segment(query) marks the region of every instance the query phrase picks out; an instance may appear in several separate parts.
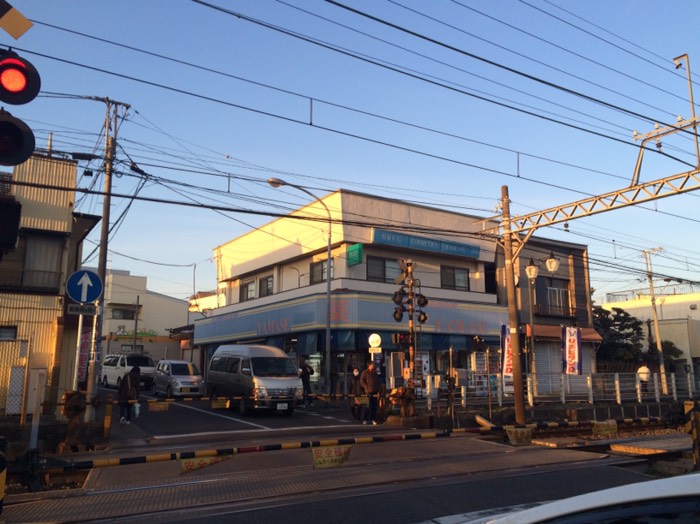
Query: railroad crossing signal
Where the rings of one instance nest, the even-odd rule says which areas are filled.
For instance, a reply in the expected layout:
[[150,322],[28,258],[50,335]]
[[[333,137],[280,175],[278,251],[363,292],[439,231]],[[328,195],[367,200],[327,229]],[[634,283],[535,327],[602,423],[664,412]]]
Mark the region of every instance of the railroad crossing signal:
[[[35,99],[40,90],[41,82],[39,73],[31,63],[10,50],[0,50],[0,101],[14,105],[23,105]],[[35,147],[35,138],[31,129],[22,121],[3,109],[0,109],[0,165],[13,166],[24,162],[33,154]]]

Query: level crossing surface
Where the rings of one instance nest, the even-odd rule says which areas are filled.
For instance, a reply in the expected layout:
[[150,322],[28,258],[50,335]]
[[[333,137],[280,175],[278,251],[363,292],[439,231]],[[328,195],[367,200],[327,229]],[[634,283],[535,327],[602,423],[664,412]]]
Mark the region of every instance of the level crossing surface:
[[[324,499],[331,499],[339,492],[379,493],[396,486],[484,475],[509,477],[534,471],[557,470],[604,464],[614,467],[631,460],[611,457],[604,454],[529,446],[517,447],[465,434],[442,438],[431,438],[352,445],[347,463],[334,468],[314,469],[311,449],[304,448],[236,454],[228,460],[183,474],[179,460],[98,468],[92,469],[82,488],[69,492],[47,492],[7,497],[2,517],[8,522],[85,522],[119,520],[158,522],[173,522],[186,513],[212,511],[216,508],[249,507],[265,508],[280,505],[280,501],[322,494]],[[274,443],[308,442],[310,437],[301,431],[297,434],[252,432],[221,435],[208,439],[203,436],[158,440],[145,435],[120,441],[112,448],[89,456],[95,459],[181,452],[185,450],[204,450],[224,445],[244,448],[254,446],[275,448]],[[353,435],[360,439],[376,436],[395,436],[407,431],[399,428],[360,426],[353,428]],[[331,443],[335,437],[328,435],[321,438]]]

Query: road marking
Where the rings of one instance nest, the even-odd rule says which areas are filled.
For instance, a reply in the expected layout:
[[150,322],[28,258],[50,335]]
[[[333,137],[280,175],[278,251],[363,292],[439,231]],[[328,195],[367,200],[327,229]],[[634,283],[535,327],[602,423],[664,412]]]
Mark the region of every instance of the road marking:
[[[173,402],[171,405],[196,411],[210,415],[238,422],[261,429],[268,430],[273,428],[265,426],[246,421],[239,418],[234,417],[220,414],[198,408],[185,404],[177,403]],[[148,398],[155,398],[147,395],[142,395]]]
[[[276,432],[284,432],[295,431],[305,429],[319,429],[319,426],[294,426],[296,427],[273,428],[269,428],[245,430],[230,430],[193,433],[185,434],[153,436],[151,438],[155,440],[164,440],[186,438],[193,437],[222,435],[242,433],[247,433],[247,434],[272,430]],[[346,429],[347,425],[335,425],[333,426],[321,426],[322,429]]]

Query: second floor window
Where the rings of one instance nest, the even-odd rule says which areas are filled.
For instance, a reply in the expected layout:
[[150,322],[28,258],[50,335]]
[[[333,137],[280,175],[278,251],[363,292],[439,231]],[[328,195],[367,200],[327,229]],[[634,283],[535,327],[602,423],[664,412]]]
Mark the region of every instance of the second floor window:
[[568,284],[567,280],[552,278],[546,278],[546,303],[543,308],[537,309],[544,309],[543,313],[556,316],[568,316],[572,314]]
[[444,266],[441,266],[441,288],[463,291],[469,291],[469,269]]
[[390,283],[394,284],[397,277],[402,274],[402,271],[397,260],[368,256],[367,259],[367,280],[369,281]]
[[242,302],[248,301],[256,298],[255,293],[255,280],[245,282],[241,282],[240,288],[239,301]]
[[271,275],[261,278],[259,281],[259,286],[260,290],[259,293],[260,297],[269,296],[273,294],[273,276]]
[[135,310],[131,309],[114,308],[112,311],[112,319],[119,319],[134,320],[135,316]]
[[[315,284],[326,281],[327,275],[327,260],[322,260],[324,261],[315,262],[310,265],[310,283]],[[331,279],[332,277],[333,267],[333,263],[331,259]]]

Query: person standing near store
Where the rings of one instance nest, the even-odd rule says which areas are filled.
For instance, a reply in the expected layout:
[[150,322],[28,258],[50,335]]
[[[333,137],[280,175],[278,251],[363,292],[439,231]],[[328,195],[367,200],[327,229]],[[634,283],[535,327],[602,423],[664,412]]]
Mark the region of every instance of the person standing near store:
[[378,395],[381,385],[380,379],[376,372],[375,366],[374,362],[370,362],[367,368],[361,373],[360,381],[363,391],[363,393],[369,397],[369,404],[366,410],[363,424],[371,423],[375,426],[377,423],[376,418],[378,407]]
[[349,382],[349,392],[351,404],[351,411],[354,419],[358,421],[362,420],[363,412],[363,406],[362,402],[366,399],[363,395],[363,390],[360,379],[360,373],[359,368],[354,367]]
[[303,388],[304,402],[307,405],[312,405],[311,392],[310,380],[310,376],[314,374],[314,371],[310,364],[308,360],[305,360],[300,368],[299,375],[302,381]]

